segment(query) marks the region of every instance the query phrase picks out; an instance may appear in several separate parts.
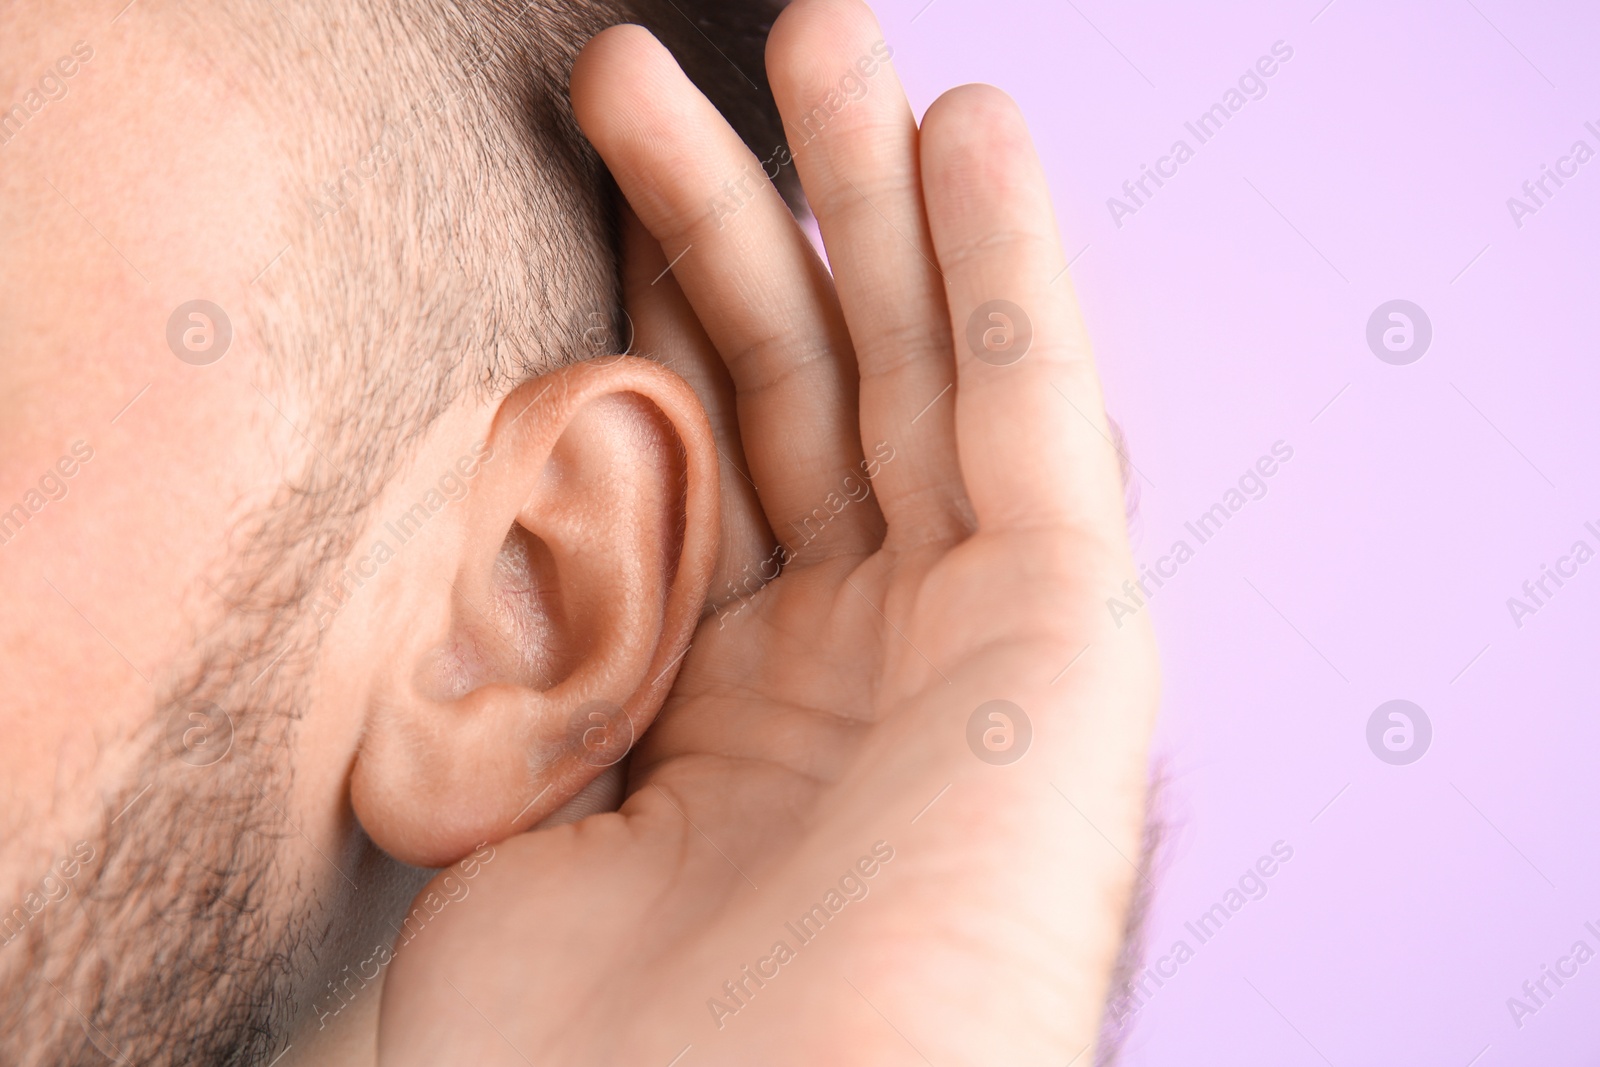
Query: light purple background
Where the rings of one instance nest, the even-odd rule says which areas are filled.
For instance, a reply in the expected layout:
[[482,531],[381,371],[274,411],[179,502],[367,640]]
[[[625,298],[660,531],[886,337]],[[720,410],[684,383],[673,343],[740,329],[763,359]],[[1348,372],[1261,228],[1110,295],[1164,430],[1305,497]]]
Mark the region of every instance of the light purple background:
[[[1600,868],[1594,847],[1600,753],[1600,560],[1592,561],[1519,629],[1505,602],[1581,537],[1600,550],[1584,521],[1600,519],[1596,298],[1600,293],[1600,159],[1592,160],[1518,229],[1505,202],[1581,138],[1600,151],[1599,19],[1594,4],[1528,5],[1502,0],[1113,3],[1108,0],[884,0],[878,6],[900,72],[919,114],[943,88],[969,80],[997,83],[1021,101],[1041,145],[1110,400],[1142,477],[1136,556],[1152,563],[1278,439],[1295,457],[1158,594],[1151,606],[1163,647],[1167,693],[1157,747],[1171,768],[1166,814],[1178,824],[1148,936],[1152,961],[1182,936],[1197,952],[1140,1012],[1126,1065],[1589,1064],[1600,1062],[1600,958],[1590,962],[1518,1029],[1505,1001],[1581,938],[1599,952]],[[1119,230],[1105,203],[1185,132],[1278,39],[1295,49],[1267,87]],[[1410,367],[1380,363],[1364,342],[1368,315],[1391,298],[1415,300],[1433,321],[1432,348]],[[1419,763],[1389,767],[1366,747],[1366,719],[1391,698],[1415,700],[1433,720],[1434,742]],[[1294,857],[1204,946],[1183,930],[1280,839]]]

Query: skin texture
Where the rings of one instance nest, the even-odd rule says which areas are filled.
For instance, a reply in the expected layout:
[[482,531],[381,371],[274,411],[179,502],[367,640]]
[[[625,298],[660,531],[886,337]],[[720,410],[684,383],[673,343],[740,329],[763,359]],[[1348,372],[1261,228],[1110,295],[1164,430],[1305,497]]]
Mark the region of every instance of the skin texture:
[[[865,7],[848,0],[800,0],[771,35],[768,69],[830,257],[830,276],[771,187],[747,183],[730,213],[725,186],[763,168],[644,30],[619,27],[591,42],[572,78],[576,115],[624,194],[621,282],[638,354],[545,372],[509,390],[459,395],[410,435],[369,506],[340,523],[344,592],[306,598],[276,515],[352,475],[317,445],[323,397],[294,388],[273,362],[272,339],[241,312],[227,356],[203,367],[176,359],[164,332],[174,307],[197,296],[247,309],[284,236],[261,206],[302,188],[239,76],[130,14],[111,27],[98,9],[17,19],[1,65],[27,87],[34,62],[92,37],[97,54],[0,155],[0,509],[22,500],[69,454],[77,470],[0,550],[0,725],[0,916],[27,915],[0,947],[0,1061],[23,1063],[652,1063],[753,1063],[1089,1063],[1139,857],[1146,743],[1158,696],[1153,646],[1142,616],[1114,630],[1099,605],[1131,575],[1115,451],[1037,161],[1015,108],[995,89],[956,89],[916,125],[889,65],[858,73],[883,36]],[[865,889],[754,994],[742,974],[866,857]],[[977,360],[965,337],[973,308],[998,298],[1026,309],[1032,347],[1008,367]],[[1033,740],[1019,762],[995,767],[968,747],[968,720],[994,698],[1025,709]],[[367,225],[383,186],[334,224]]]

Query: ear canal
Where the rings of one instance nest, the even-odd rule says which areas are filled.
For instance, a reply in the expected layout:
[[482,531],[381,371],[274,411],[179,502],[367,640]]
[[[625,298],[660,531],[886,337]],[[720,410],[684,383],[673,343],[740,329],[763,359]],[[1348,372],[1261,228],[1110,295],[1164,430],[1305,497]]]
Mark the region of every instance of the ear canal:
[[540,537],[514,521],[505,537],[483,589],[475,598],[457,581],[457,620],[449,642],[433,650],[420,670],[417,686],[437,700],[453,700],[486,683],[519,686],[541,691],[551,689],[573,672],[576,648],[563,611],[561,586],[551,550]]
[[515,645],[519,650],[524,683],[546,690],[567,677],[575,667],[576,648],[563,610],[561,586],[553,553],[542,539],[519,524],[512,524],[497,559],[495,573],[497,591],[506,607]]

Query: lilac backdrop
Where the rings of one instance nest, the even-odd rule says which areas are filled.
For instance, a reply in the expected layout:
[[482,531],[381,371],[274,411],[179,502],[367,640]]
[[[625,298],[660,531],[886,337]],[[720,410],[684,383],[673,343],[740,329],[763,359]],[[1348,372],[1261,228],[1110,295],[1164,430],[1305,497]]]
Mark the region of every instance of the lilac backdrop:
[[[1165,810],[1178,823],[1148,934],[1152,964],[1183,939],[1193,951],[1138,1010],[1127,1065],[1579,1064],[1600,1062],[1600,958],[1533,1000],[1521,989],[1583,942],[1600,951],[1600,868],[1595,847],[1600,560],[1591,560],[1518,621],[1507,605],[1579,540],[1600,550],[1600,482],[1597,477],[1595,297],[1600,290],[1600,161],[1569,157],[1576,140],[1600,151],[1600,17],[1593,4],[1527,5],[1498,0],[1387,4],[1364,0],[1123,5],[1104,0],[883,0],[878,11],[918,113],[946,86],[979,79],[1006,87],[1028,112],[1054,187],[1063,236],[1117,417],[1141,477],[1136,556],[1152,566],[1181,538],[1196,550],[1149,602],[1164,649],[1167,694],[1158,745],[1172,772]],[[1368,717],[1389,699],[1414,701],[1432,722],[1432,742],[1418,762],[1391,766],[1368,747]],[[1408,366],[1381,362],[1367,342],[1368,317],[1390,299],[1412,300],[1432,322],[1431,346]],[[1280,440],[1294,453],[1205,545],[1186,529]],[[1294,52],[1204,145],[1186,128],[1280,40]],[[1280,840],[1294,853],[1203,945],[1189,927]],[[1195,154],[1138,206],[1121,189],[1183,138]],[[1573,174],[1531,199],[1521,186],[1559,164]],[[1112,195],[1137,210],[1113,219]]]

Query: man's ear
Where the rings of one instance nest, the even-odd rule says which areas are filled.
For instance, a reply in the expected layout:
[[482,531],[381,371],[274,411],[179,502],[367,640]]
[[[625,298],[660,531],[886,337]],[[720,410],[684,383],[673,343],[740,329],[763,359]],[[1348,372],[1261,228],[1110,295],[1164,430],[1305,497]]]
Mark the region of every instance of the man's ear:
[[440,523],[425,505],[386,524],[392,537],[426,536],[427,548],[396,553],[408,616],[392,651],[378,665],[349,787],[354,811],[375,843],[400,860],[419,866],[446,866],[479,845],[521,831],[553,812],[622,755],[658,712],[699,619],[716,556],[719,523],[717,451],[704,412],[688,384],[655,363],[623,355],[577,364],[520,386],[495,412],[488,437],[463,453],[473,458],[455,468],[464,495],[439,511],[452,517]]

